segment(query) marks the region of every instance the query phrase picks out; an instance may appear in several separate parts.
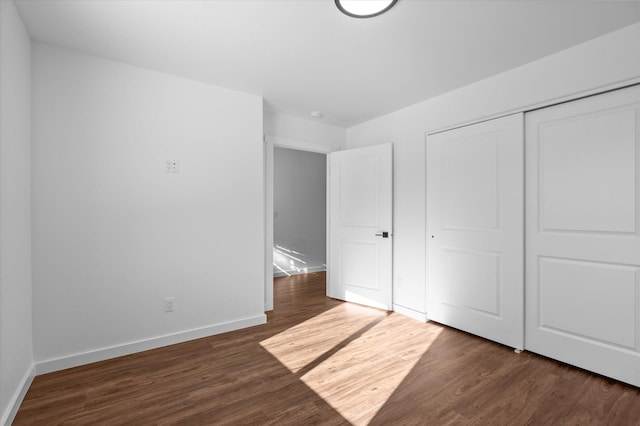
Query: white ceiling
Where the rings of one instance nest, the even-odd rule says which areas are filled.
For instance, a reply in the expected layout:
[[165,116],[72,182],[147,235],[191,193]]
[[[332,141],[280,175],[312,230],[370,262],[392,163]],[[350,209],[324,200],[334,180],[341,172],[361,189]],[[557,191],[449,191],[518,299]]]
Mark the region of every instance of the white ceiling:
[[389,13],[370,19],[353,19],[341,14],[331,0],[32,0],[16,0],[18,8],[33,39],[67,47],[132,64],[263,96],[269,108],[286,114],[308,118],[311,111],[323,111],[325,122],[346,127],[387,113],[521,65],[623,27],[640,21],[640,1],[570,1],[400,0]]

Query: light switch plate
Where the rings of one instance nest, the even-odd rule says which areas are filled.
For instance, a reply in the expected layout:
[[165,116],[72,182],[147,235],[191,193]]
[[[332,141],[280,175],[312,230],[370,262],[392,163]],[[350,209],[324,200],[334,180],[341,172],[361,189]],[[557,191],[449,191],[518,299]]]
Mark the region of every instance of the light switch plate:
[[179,173],[180,169],[180,161],[178,160],[165,160],[165,172],[168,173]]

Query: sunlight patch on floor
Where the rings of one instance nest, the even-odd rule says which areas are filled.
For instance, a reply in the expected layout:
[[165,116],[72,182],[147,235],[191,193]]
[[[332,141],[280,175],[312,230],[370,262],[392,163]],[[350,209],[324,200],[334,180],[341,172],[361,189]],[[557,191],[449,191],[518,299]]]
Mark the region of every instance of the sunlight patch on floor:
[[[301,379],[304,383],[352,424],[365,425],[370,422],[437,338],[442,329],[427,331],[412,320],[405,317],[350,304],[343,304],[323,313],[262,342],[262,346]],[[353,319],[345,310],[359,311]]]
[[273,248],[273,259],[274,273],[277,273],[276,269],[287,276],[291,276],[294,273],[308,273],[308,268],[307,261],[302,259],[307,257],[306,255],[285,247],[276,244]]
[[351,304],[341,304],[261,342],[261,346],[267,350],[292,372],[296,373],[313,362],[339,344],[345,339],[367,326],[370,322],[385,317],[386,312]]
[[302,381],[306,384],[350,422],[357,425],[364,425],[370,422],[428,349],[439,333],[408,336],[405,341],[389,334],[397,334],[387,323],[395,321],[392,316],[376,325],[354,341],[302,377]]

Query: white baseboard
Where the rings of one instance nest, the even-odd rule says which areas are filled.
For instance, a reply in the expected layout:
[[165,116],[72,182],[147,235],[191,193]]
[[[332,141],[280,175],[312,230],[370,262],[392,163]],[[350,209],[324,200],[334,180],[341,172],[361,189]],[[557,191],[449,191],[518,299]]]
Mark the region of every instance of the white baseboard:
[[266,314],[261,314],[256,316],[208,326],[141,340],[71,355],[63,357],[41,361],[36,363],[36,374],[43,374],[118,357],[170,345],[223,333],[266,323]]
[[0,420],[0,425],[5,426],[11,425],[26,394],[35,376],[36,366],[33,362],[30,367],[20,382],[20,386],[15,391],[7,407]]
[[300,272],[296,270],[287,270],[286,272],[278,271],[274,271],[273,275],[274,277],[275,278],[302,274],[309,273],[317,272],[326,271],[326,267],[324,266],[320,266],[316,267],[311,267],[307,268],[307,272],[300,271]]
[[405,316],[412,318],[421,322],[426,323],[428,319],[427,313],[419,312],[409,308],[399,305],[393,304],[393,311]]

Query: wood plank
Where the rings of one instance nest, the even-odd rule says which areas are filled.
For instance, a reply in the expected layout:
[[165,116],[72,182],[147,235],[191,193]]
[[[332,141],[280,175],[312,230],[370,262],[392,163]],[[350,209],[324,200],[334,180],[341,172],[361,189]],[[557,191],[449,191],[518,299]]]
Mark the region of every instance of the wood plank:
[[265,325],[196,340],[36,377],[16,417],[14,425],[135,425],[256,424],[301,425],[478,424],[507,425],[530,424],[581,424],[640,425],[640,389],[601,377],[530,353],[514,354],[510,348],[434,323],[424,324],[396,314],[326,298],[324,272],[275,279],[275,308]]

